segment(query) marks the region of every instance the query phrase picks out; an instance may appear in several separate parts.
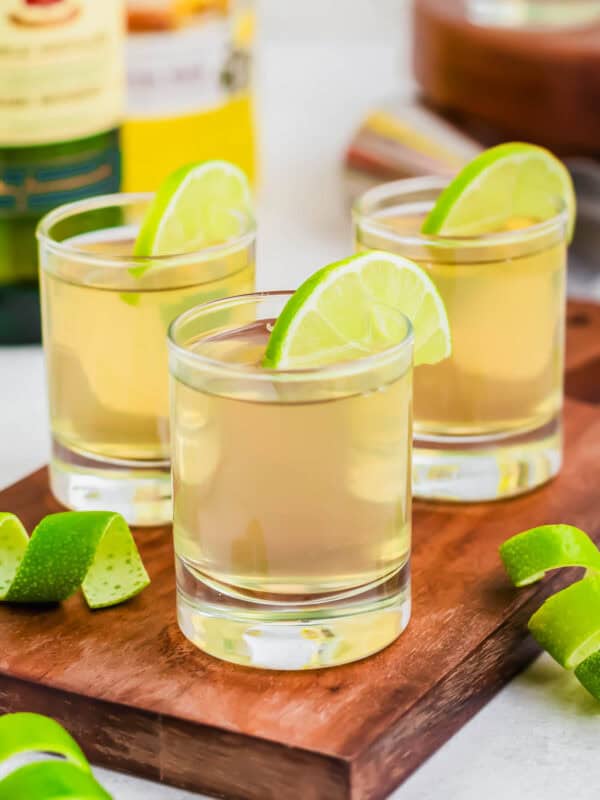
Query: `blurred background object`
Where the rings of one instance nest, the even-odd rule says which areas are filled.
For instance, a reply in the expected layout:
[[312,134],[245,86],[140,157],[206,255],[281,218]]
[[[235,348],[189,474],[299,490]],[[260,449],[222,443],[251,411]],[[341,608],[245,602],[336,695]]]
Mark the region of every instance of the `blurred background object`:
[[350,193],[353,199],[375,183],[430,174],[449,176],[455,173],[481,150],[481,142],[452,121],[431,109],[419,98],[410,94],[393,100],[383,101],[367,114],[351,142],[346,155],[346,164]]
[[38,219],[56,205],[95,194],[116,191],[120,185],[119,125],[121,121],[124,97],[123,46],[123,0],[6,0],[0,4],[0,344],[40,341],[40,321],[37,282],[37,246],[34,233]]
[[477,24],[516,27],[520,26],[531,27],[569,27],[585,25],[600,18],[600,4],[595,0],[467,0],[468,15],[471,21]]
[[416,175],[451,172],[470,159],[477,148],[517,139],[544,145],[563,157],[572,172],[578,196],[579,214],[573,250],[570,290],[579,294],[600,292],[600,0],[414,0],[412,41],[415,88],[392,101],[380,100],[365,117],[345,154],[351,196],[378,182]]
[[[561,155],[595,154],[600,147],[600,2],[587,2],[588,18],[579,24],[567,21],[569,8],[583,5],[577,2],[559,3],[555,0],[528,2],[477,0],[414,0],[414,67],[416,79],[425,97],[438,107],[460,113],[467,121],[482,122],[494,128],[497,135],[505,140],[519,138],[549,147]],[[564,9],[564,24],[530,25],[517,23],[513,26],[474,24],[472,17],[473,7],[489,7],[540,8]]]
[[222,158],[235,162],[253,179],[255,170],[255,151],[251,79],[255,21],[254,0],[128,0],[127,80],[128,84],[127,115],[123,130],[124,172],[124,187],[126,191],[154,190],[167,175],[183,163],[214,158]]
[[[39,342],[40,329],[35,228],[40,217],[55,206],[92,195],[128,190],[154,190],[165,176],[183,163],[212,158],[228,159],[240,165],[252,179],[256,169],[251,75],[255,25],[254,0],[128,0],[50,0],[1,0],[0,5],[0,344]],[[125,22],[130,33],[125,41]]]

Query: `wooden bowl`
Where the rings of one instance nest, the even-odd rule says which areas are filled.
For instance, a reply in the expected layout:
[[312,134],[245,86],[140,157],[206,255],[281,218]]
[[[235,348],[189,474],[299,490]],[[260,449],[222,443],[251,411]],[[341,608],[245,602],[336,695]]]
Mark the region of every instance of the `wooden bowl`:
[[428,100],[442,108],[459,112],[469,121],[494,126],[502,139],[519,138],[545,145],[564,155],[600,153],[600,25],[576,28],[508,28],[480,26],[469,21],[464,0],[414,0],[414,66],[416,78]]

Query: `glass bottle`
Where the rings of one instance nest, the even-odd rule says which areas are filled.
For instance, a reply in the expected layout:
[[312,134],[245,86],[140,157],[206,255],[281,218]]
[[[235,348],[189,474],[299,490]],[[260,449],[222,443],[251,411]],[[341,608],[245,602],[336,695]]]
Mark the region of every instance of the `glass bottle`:
[[34,234],[38,219],[56,205],[96,194],[117,191],[120,185],[119,125],[124,104],[124,0],[13,0],[2,4],[0,11],[0,345],[39,341],[40,331],[36,241]]
[[154,190],[167,175],[183,163],[205,159],[222,158],[238,164],[252,178],[254,174],[255,160],[251,73],[255,15],[253,0],[128,0],[128,22],[129,32],[127,50],[128,91],[127,118],[123,132],[124,154],[124,184],[127,191]]

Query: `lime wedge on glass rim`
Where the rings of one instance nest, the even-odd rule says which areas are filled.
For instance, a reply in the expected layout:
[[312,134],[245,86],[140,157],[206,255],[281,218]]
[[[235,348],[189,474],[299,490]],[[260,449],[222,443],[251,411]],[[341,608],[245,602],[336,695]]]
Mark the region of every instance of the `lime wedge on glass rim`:
[[139,257],[150,257],[188,252],[223,242],[239,234],[244,217],[251,213],[252,205],[251,193],[246,175],[237,166],[225,161],[216,160],[184,165],[171,174],[160,186],[142,222],[134,247],[134,256]]
[[419,266],[405,258],[381,251],[369,251],[329,265],[316,272],[296,290],[277,319],[267,345],[263,366],[269,369],[300,369],[359,358],[397,343],[400,335],[392,312],[399,311],[409,318],[415,331],[414,365],[435,363],[450,355],[451,345],[448,320],[443,302],[433,282]]
[[566,167],[546,149],[534,145],[516,142],[498,145],[483,152],[466,166],[441,193],[422,225],[422,233],[454,237],[465,237],[509,230],[514,221],[525,220],[530,225],[551,218],[557,214],[557,202],[564,204],[568,217],[567,229],[568,239],[572,238],[575,221],[576,200],[572,180]]

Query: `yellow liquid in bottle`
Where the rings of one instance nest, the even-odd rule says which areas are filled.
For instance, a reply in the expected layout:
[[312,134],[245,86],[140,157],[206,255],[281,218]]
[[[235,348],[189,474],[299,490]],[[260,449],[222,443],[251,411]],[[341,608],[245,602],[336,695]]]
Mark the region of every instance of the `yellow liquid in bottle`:
[[226,159],[239,165],[253,181],[255,174],[255,146],[252,91],[250,87],[251,51],[254,34],[254,14],[251,8],[240,8],[240,3],[221,2],[165,3],[161,10],[152,12],[143,2],[130,3],[128,49],[128,115],[122,130],[123,156],[123,182],[125,191],[155,190],[164,178],[182,164],[209,159]]

